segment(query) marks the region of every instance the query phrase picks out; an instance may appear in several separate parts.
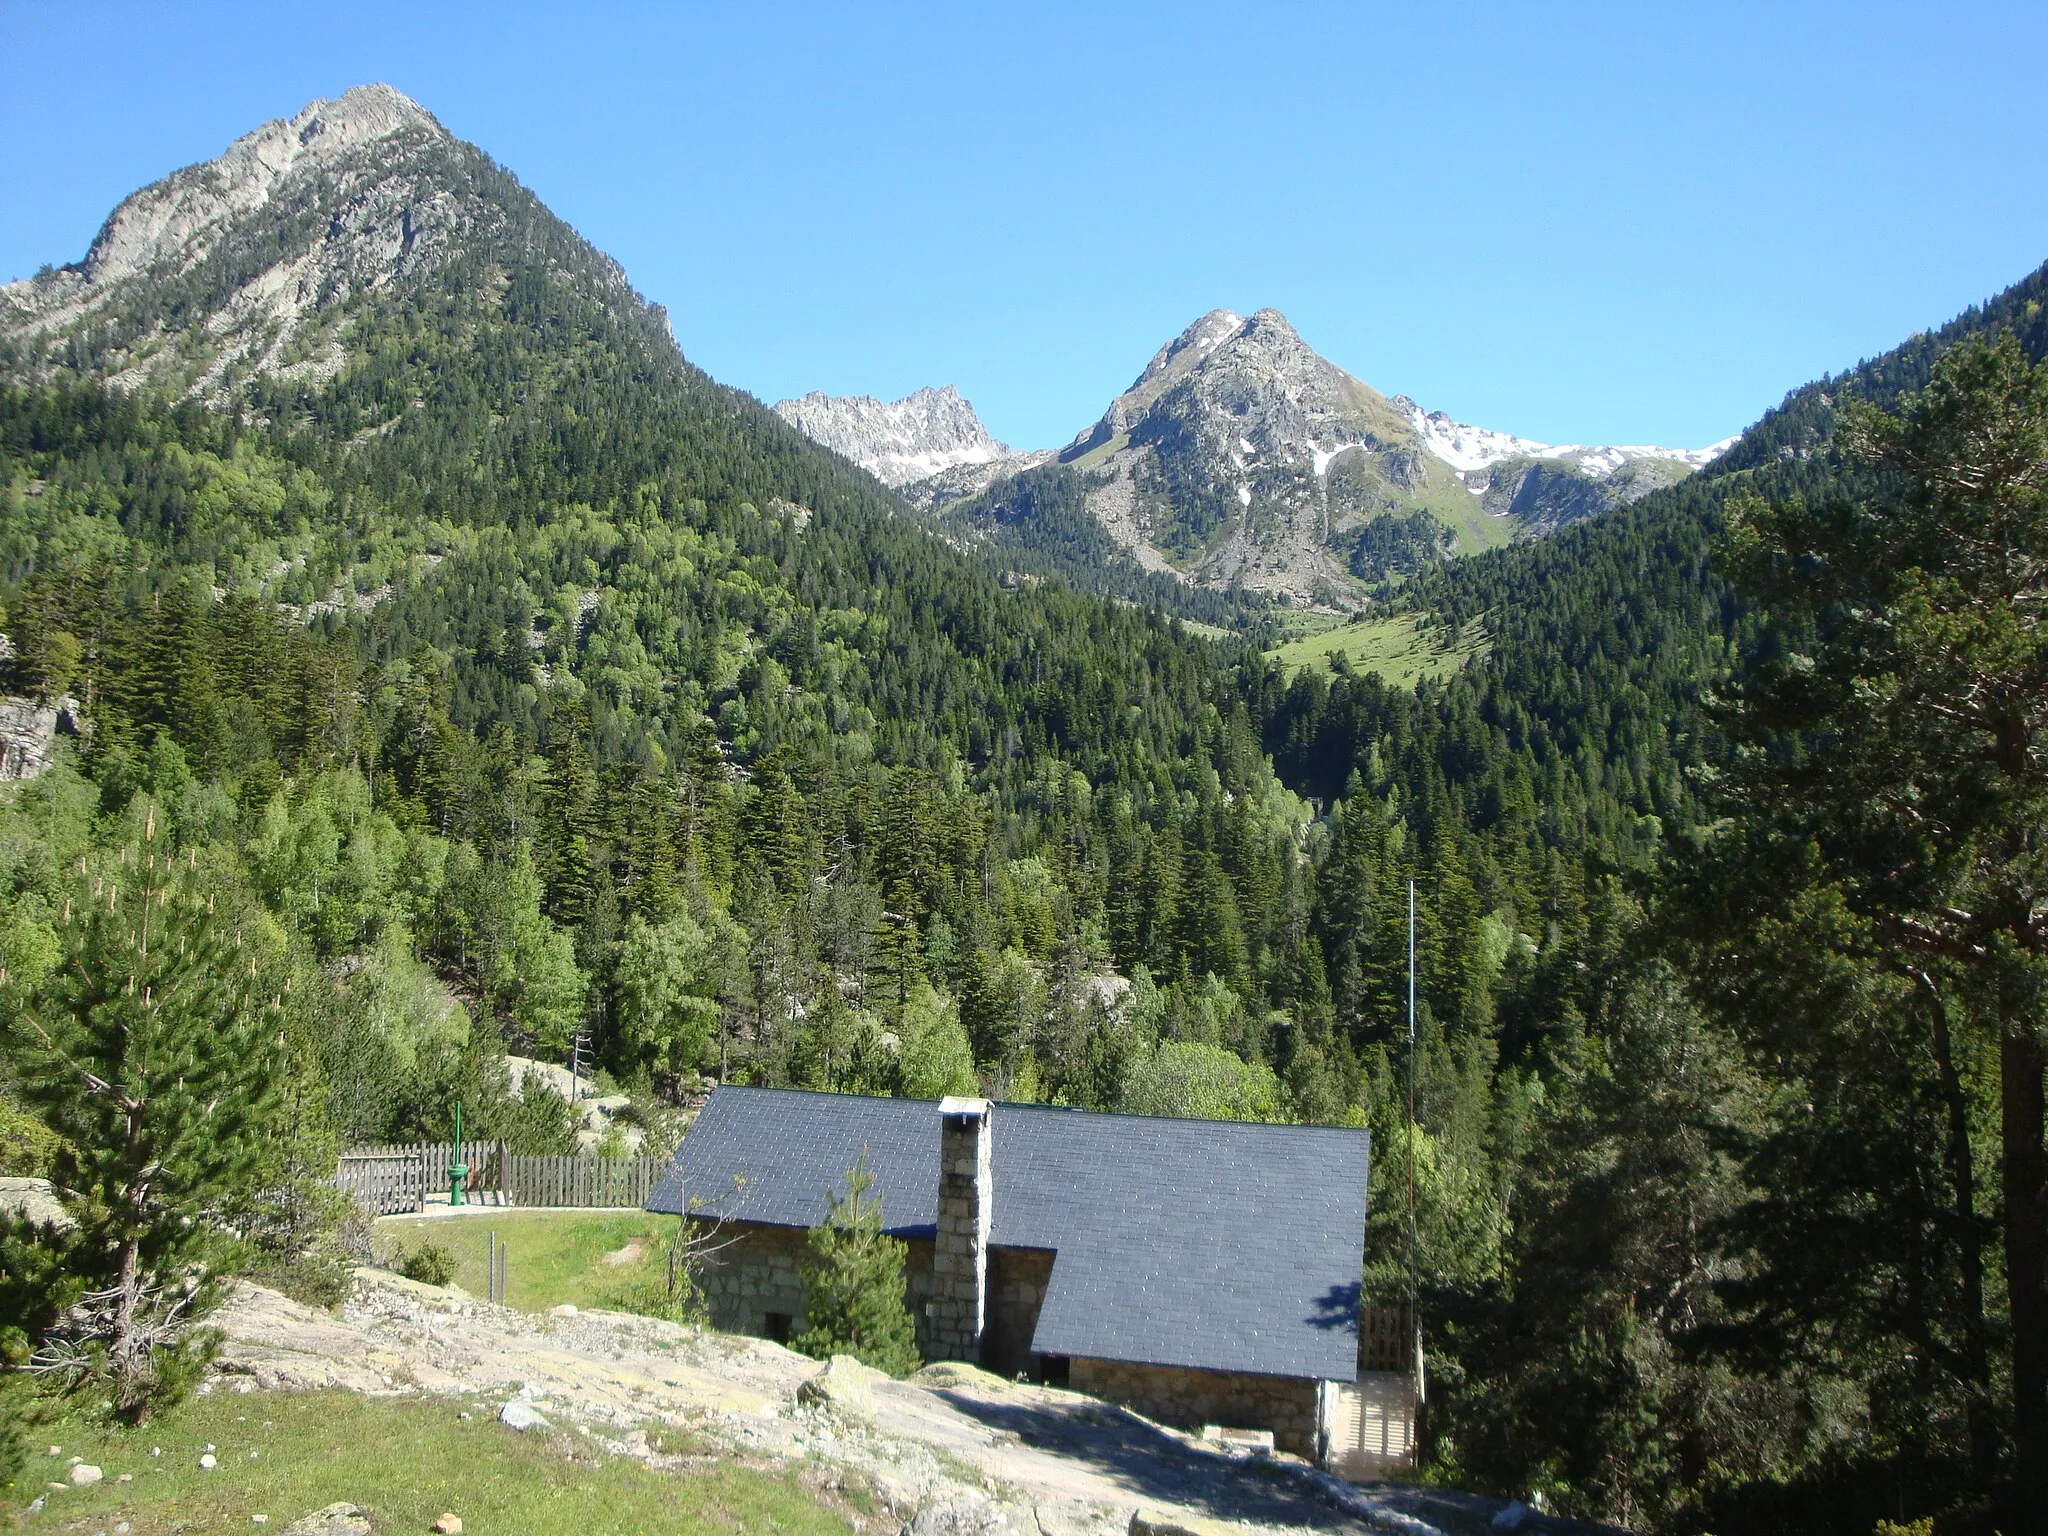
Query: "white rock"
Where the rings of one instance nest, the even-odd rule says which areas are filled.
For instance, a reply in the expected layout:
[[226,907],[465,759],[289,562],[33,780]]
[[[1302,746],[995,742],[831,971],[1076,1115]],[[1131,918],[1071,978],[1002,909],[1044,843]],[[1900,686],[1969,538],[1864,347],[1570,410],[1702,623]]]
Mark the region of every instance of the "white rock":
[[872,1372],[855,1358],[847,1355],[833,1355],[818,1373],[800,1385],[797,1395],[799,1402],[821,1405],[857,1419],[872,1419],[875,1408],[872,1381],[879,1373]]
[[198,1465],[201,1470],[213,1470],[217,1464],[217,1460],[214,1454],[209,1451],[203,1454],[199,1459]]
[[505,1403],[499,1411],[499,1419],[508,1426],[522,1433],[535,1428],[551,1427],[551,1421],[526,1402],[518,1399],[514,1399]]
[[1511,1501],[1495,1513],[1489,1522],[1490,1529],[1501,1531],[1513,1531],[1521,1529],[1531,1513],[1529,1507],[1517,1501]]
[[950,385],[940,389],[927,387],[892,403],[864,396],[831,397],[819,392],[776,403],[772,410],[810,438],[846,456],[891,486],[901,486],[959,466],[993,463],[1012,456],[1008,447],[992,438],[969,403]]
[[551,1308],[551,1315],[564,1318],[571,1318],[579,1315],[579,1309],[573,1304],[564,1303]]
[[71,1465],[68,1476],[70,1484],[74,1487],[89,1487],[102,1481],[104,1474],[102,1469],[95,1465],[81,1462]]

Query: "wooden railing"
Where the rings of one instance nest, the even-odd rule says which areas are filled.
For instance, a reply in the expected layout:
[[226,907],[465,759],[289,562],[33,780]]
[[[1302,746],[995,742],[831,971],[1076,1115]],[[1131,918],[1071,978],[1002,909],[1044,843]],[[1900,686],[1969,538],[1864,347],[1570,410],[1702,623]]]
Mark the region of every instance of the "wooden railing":
[[[512,1153],[502,1142],[464,1144],[462,1152],[467,1169],[465,1196],[484,1204],[538,1206],[635,1207],[645,1205],[667,1164],[659,1158],[606,1158],[594,1155],[532,1155]],[[375,1216],[423,1210],[431,1197],[447,1195],[454,1158],[453,1144],[422,1144],[352,1148],[340,1155],[335,1182]]]

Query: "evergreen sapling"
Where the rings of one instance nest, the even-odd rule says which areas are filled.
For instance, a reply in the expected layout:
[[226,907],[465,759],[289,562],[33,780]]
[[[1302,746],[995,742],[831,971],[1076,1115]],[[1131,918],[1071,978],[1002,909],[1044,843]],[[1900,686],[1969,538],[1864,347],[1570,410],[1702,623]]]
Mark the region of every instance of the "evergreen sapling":
[[810,1254],[804,1266],[808,1328],[791,1342],[794,1348],[821,1360],[838,1353],[851,1355],[870,1367],[900,1378],[919,1367],[913,1320],[905,1300],[907,1245],[884,1234],[882,1204],[863,1152],[847,1173],[844,1192],[835,1196],[826,1222],[810,1232]]
[[281,992],[233,921],[216,919],[216,896],[195,864],[158,846],[155,807],[146,812],[142,841],[96,875],[80,865],[80,886],[62,912],[63,959],[33,992],[8,996],[15,1070],[22,1099],[63,1139],[52,1180],[78,1224],[67,1237],[66,1262],[83,1293],[36,1345],[30,1368],[77,1382],[105,1377],[119,1417],[137,1423],[196,1379],[215,1345],[215,1335],[194,1325],[220,1300],[219,1276],[237,1246],[223,1228],[222,1213],[265,1182],[271,1144],[265,1130],[286,1064]]

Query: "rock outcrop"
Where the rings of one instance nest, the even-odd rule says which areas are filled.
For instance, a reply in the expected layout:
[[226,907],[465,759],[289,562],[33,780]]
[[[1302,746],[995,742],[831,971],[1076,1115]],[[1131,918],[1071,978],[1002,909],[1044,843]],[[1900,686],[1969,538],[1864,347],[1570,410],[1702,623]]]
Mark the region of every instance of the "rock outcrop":
[[1349,535],[1379,513],[1408,509],[1417,458],[1415,432],[1383,396],[1313,352],[1278,311],[1267,308],[1247,318],[1220,309],[1204,316],[1159,351],[1138,378],[1059,458],[1090,476],[1089,507],[1108,530],[1149,565],[1169,564],[1197,580],[1313,599],[1350,588]]
[[[1458,423],[1400,396],[1388,398],[1314,352],[1276,309],[1245,316],[1212,310],[1159,350],[1129,389],[1057,457],[1076,479],[1089,513],[1141,566],[1212,586],[1236,585],[1314,602],[1346,599],[1365,583],[1453,549],[1472,549],[1549,532],[1567,522],[1621,505],[1684,475],[1719,451],[1549,445]],[[989,491],[1001,502],[1000,479],[1043,461],[1014,458],[971,470],[953,469],[902,486],[912,503],[942,509]],[[996,519],[1029,514],[999,505]]]
[[219,405],[249,404],[248,386],[267,379],[316,384],[338,373],[349,355],[349,328],[380,295],[406,289],[478,251],[550,242],[550,265],[586,267],[610,300],[637,302],[616,264],[538,224],[538,203],[476,149],[452,137],[428,112],[388,85],[362,85],[242,136],[215,160],[186,168],[132,194],[113,211],[81,261],[0,287],[0,374],[33,383],[78,369],[122,388],[148,383]]
[[1013,457],[1010,449],[990,436],[969,403],[950,385],[940,388],[923,388],[894,403],[865,396],[834,397],[818,392],[774,404],[773,410],[815,441],[842,454],[894,488],[964,466],[995,466]]
[[79,736],[85,733],[83,717],[78,701],[67,695],[52,701],[20,696],[0,696],[0,780],[21,780],[36,778],[50,762],[59,735]]

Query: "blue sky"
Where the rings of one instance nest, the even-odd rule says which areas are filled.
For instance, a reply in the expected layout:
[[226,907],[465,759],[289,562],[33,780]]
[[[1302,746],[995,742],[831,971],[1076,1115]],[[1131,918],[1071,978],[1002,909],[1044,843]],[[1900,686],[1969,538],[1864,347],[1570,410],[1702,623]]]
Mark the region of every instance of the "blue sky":
[[0,101],[0,277],[78,258],[119,197],[276,116],[365,80],[388,80],[507,165],[668,309],[685,352],[717,377],[769,399],[813,389],[894,397],[925,383],[956,383],[998,435],[1021,447],[1061,443],[1088,424],[1165,340],[1209,308],[1281,308],[1316,349],[1372,384],[1480,424],[1553,441],[1702,444],[1739,430],[1792,387],[1940,322],[2048,260],[2048,207],[2039,172],[2048,101],[2039,84],[2048,6],[2035,4],[1670,6],[1246,5],[405,5],[117,6],[0,0],[11,65]]

